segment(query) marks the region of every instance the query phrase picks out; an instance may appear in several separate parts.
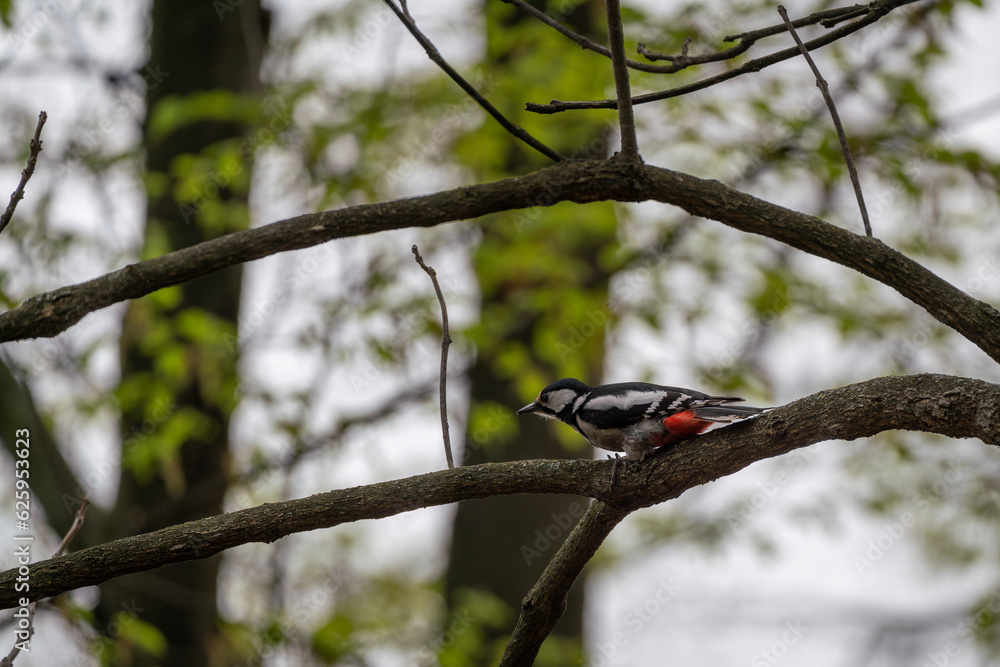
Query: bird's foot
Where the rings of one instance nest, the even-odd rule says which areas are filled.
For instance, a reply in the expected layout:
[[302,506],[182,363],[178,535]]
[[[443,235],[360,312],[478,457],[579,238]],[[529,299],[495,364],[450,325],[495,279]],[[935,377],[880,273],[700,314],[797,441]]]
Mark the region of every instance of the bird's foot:
[[614,455],[609,454],[608,457],[613,463],[610,480],[610,490],[613,491],[619,468],[623,465],[623,460],[619,454],[615,453]]

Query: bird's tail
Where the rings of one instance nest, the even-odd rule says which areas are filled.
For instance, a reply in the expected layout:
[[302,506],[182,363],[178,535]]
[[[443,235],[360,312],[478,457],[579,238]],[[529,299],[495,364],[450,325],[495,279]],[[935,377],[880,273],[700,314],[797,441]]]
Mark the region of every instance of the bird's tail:
[[701,420],[719,423],[730,423],[751,418],[767,412],[772,408],[762,408],[747,406],[718,405],[716,406],[707,406],[693,409],[693,411],[696,417]]

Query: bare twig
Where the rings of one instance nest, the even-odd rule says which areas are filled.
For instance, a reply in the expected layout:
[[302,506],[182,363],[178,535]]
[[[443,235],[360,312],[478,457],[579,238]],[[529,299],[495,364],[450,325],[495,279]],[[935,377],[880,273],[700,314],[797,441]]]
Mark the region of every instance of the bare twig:
[[40,138],[42,129],[47,119],[46,111],[41,111],[39,117],[33,137],[29,144],[29,156],[26,167],[22,172],[20,182],[11,196],[10,201],[5,211],[0,218],[0,233],[4,230],[11,220],[18,202],[24,197],[24,189],[35,168],[38,156],[42,149],[42,142]]
[[[632,97],[633,105],[654,102],[681,96],[701,90],[748,73],[754,73],[777,63],[799,56],[800,52],[798,48],[794,47],[747,61],[739,66],[722,73],[692,83],[661,91]],[[848,24],[805,43],[806,48],[810,51],[820,48],[871,25],[896,8],[919,1],[917,0],[877,0],[868,6],[864,15]],[[578,101],[552,100],[549,104],[527,103],[525,109],[534,113],[549,114],[571,110],[588,109],[612,109],[617,107],[617,99]]]
[[[783,23],[738,34],[725,36],[722,41],[729,42],[739,40],[739,44],[727,49],[712,53],[694,56],[689,56],[687,52],[691,37],[686,39],[679,55],[674,55],[651,52],[642,44],[637,45],[637,51],[651,61],[665,60],[675,63],[669,73],[694,65],[724,61],[735,57],[745,52],[760,39],[785,32],[787,28]],[[802,27],[819,23],[826,25],[826,22],[833,21],[832,25],[849,17],[867,13],[869,9],[867,5],[853,5],[853,6],[838,8],[817,12],[794,21],[794,27]]]
[[[842,8],[843,12],[837,15],[833,15],[823,19],[819,22],[823,27],[830,28],[843,21],[862,16],[869,11],[869,5],[860,4],[850,8],[846,7]],[[831,13],[835,10],[829,10]]]
[[[759,39],[785,32],[786,28],[782,23],[772,26],[723,38],[727,42],[740,40],[739,44],[727,49],[712,53],[694,56],[687,55],[687,47],[690,42],[690,37],[686,39],[680,55],[670,55],[651,52],[642,44],[637,45],[637,52],[651,61],[665,60],[673,63],[669,65],[657,65],[626,59],[627,67],[639,71],[668,74],[675,73],[693,65],[724,61],[735,57],[749,50]],[[522,0],[501,0],[517,7],[577,43],[580,47],[611,58],[611,53],[609,49],[578,33],[565,26],[542,11]],[[796,28],[818,23],[826,27],[831,27],[839,22],[869,13],[869,5],[855,5],[821,11],[795,21]]]
[[[611,51],[606,47],[568,28],[542,11],[522,0],[501,0],[513,5],[577,43],[581,48],[592,51],[611,59]],[[684,68],[673,65],[654,65],[629,59],[625,59],[626,64],[629,68],[650,73],[672,73]]]
[[89,497],[85,495],[82,500],[80,505],[75,514],[74,520],[71,526],[53,554],[53,558],[60,556],[65,550],[82,527],[85,519],[85,514],[90,502]]
[[436,64],[506,130],[514,136],[552,160],[557,162],[567,159],[563,155],[539,141],[522,128],[508,120],[500,111],[487,100],[463,77],[445,61],[431,41],[420,31],[406,9],[401,9],[391,0],[384,0],[385,3],[426,51],[430,59]]
[[[791,25],[795,28],[800,28],[818,23],[826,27],[831,27],[841,21],[867,14],[871,9],[868,4],[860,4],[816,12],[807,16],[794,20]],[[724,37],[723,41],[729,42],[738,40],[743,41],[750,40],[755,41],[762,38],[783,33],[788,29],[786,23],[782,23],[743,33]]]
[[616,91],[616,96],[619,101],[618,111],[622,145],[621,154],[624,159],[632,161],[639,160],[631,95],[629,83],[629,74],[625,56],[623,28],[619,0],[606,0],[609,41]]
[[[657,65],[626,59],[627,66],[638,71],[667,74],[675,73],[693,65],[717,62],[733,58],[745,52],[761,38],[778,34],[785,31],[784,25],[777,25],[732,36],[725,36],[724,41],[741,40],[736,46],[715,53],[693,56],[687,55],[687,47],[691,38],[687,38],[679,56],[651,52],[642,44],[637,45],[637,51],[651,61],[664,60],[670,61],[672,65]],[[522,0],[502,0],[517,7],[577,43],[580,47],[611,58],[611,53],[609,49],[570,29],[538,9]],[[856,5],[848,7],[827,10],[796,20],[797,27],[820,23],[828,28],[840,21],[867,13],[869,9],[868,5]]]
[[799,37],[783,5],[778,5],[777,10],[798,48],[816,77],[816,84],[821,92],[830,112],[839,140],[859,206],[867,237],[872,237],[872,230],[859,179],[851,154],[844,129],[833,99],[830,93],[828,84]]
[[448,320],[446,303],[434,269],[425,264],[419,252],[417,245],[413,245],[411,249],[418,264],[430,277],[438,299],[442,315],[442,326],[443,330],[442,339],[439,389],[440,413],[444,446],[448,468],[455,468],[450,440],[446,393],[447,381],[447,371],[448,349],[451,343]]
[[[11,650],[9,654],[0,660],[0,667],[10,667],[16,657],[22,650],[19,645],[29,642],[34,633],[33,622],[36,610],[36,602],[31,602],[28,606],[28,613],[26,619],[26,626],[24,630],[27,635],[23,638],[19,637],[19,641]],[[90,501],[88,496],[84,496],[80,506],[77,511],[72,525],[54,552],[52,558],[60,556],[79,531],[84,523],[85,513]],[[36,130],[36,139],[39,134]]]

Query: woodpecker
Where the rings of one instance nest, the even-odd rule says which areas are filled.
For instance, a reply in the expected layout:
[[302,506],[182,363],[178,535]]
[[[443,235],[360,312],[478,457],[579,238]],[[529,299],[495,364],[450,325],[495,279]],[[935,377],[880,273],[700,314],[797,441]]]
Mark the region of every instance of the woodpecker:
[[744,399],[736,397],[719,397],[688,389],[638,382],[617,383],[591,387],[576,379],[564,378],[542,389],[535,401],[518,410],[517,414],[533,413],[546,418],[556,419],[569,425],[596,447],[614,452],[624,452],[627,460],[640,461],[653,452],[704,432],[714,425],[740,421],[766,412],[769,408],[728,405]]

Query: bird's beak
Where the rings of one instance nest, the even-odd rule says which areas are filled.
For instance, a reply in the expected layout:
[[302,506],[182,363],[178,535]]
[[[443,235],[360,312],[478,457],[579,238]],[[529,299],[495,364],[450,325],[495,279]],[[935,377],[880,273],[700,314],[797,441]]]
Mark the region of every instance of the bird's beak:
[[540,405],[535,401],[515,411],[519,415],[523,414],[527,414],[539,411]]

